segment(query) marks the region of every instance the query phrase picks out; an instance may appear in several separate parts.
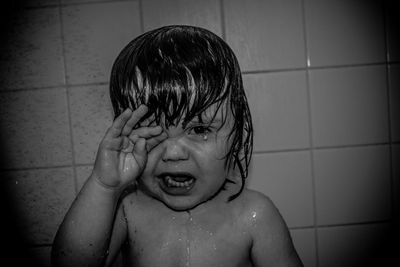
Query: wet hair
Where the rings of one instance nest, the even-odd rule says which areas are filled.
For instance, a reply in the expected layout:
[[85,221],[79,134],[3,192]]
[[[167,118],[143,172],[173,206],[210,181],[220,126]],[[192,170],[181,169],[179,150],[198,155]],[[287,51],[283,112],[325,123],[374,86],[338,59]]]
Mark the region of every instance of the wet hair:
[[[116,118],[127,108],[134,110],[141,104],[146,104],[149,109],[148,116],[154,114],[153,118],[159,125],[162,119],[166,127],[177,124],[182,120],[183,127],[194,118],[198,117],[200,121],[204,111],[212,105],[216,106],[214,117],[218,110],[222,110],[223,118],[222,126],[226,121],[229,108],[233,117],[233,124],[229,137],[232,141],[232,145],[226,156],[225,167],[238,168],[242,181],[240,191],[229,199],[234,199],[243,191],[245,179],[247,175],[253,147],[253,130],[250,112],[244,90],[241,73],[237,59],[231,49],[221,38],[209,31],[198,27],[178,25],[171,25],[152,30],[141,35],[130,42],[120,53],[113,64],[110,81],[110,94]],[[231,181],[227,176],[227,182]]]

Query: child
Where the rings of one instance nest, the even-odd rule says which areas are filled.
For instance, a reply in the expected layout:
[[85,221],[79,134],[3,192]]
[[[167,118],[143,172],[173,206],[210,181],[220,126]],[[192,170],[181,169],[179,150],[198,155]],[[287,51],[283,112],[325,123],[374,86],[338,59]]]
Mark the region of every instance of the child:
[[72,205],[59,229],[54,242],[52,256],[53,266],[110,266],[121,250],[125,266],[144,266],[148,267],[169,266],[302,266],[293,245],[287,227],[277,210],[269,199],[260,193],[243,188],[252,151],[252,124],[249,110],[236,57],[226,43],[216,35],[204,29],[188,26],[167,26],[146,33],[138,37],[126,46],[115,61],[112,71],[110,85],[110,94],[116,117],[100,144],[92,173]]

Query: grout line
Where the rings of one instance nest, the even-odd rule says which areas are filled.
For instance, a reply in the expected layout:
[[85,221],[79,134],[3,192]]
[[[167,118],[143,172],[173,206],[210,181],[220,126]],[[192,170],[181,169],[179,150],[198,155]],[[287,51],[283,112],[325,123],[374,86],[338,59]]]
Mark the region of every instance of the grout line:
[[317,210],[316,187],[315,163],[313,135],[312,112],[311,98],[310,77],[310,57],[307,39],[306,19],[305,2],[304,0],[301,1],[302,15],[302,24],[304,41],[304,45],[306,60],[306,66],[305,70],[306,80],[307,105],[308,119],[309,140],[310,148],[309,152],[310,158],[310,162],[311,180],[312,192],[313,214],[313,221],[315,252],[315,257],[316,267],[319,267],[320,263],[319,254],[319,246],[318,227]]
[[[377,66],[385,66],[389,64],[389,66],[397,64],[400,64],[400,62],[391,62],[387,63],[375,63],[365,64],[343,65],[319,67],[292,68],[282,69],[260,70],[248,71],[242,71],[242,75],[261,74],[277,73],[288,72],[300,71],[315,70],[330,69],[349,68],[354,67]],[[0,90],[0,94],[4,93],[13,92],[30,91],[34,90],[49,89],[53,89],[63,87],[65,87],[65,84],[56,85],[37,87],[24,87],[5,89]],[[72,84],[68,84],[68,87],[72,88],[76,87],[89,86],[99,86],[108,85],[110,81],[102,81],[104,82],[80,83]],[[145,30],[141,28],[142,32]],[[140,27],[143,28],[142,24]],[[141,24],[144,22],[140,22]],[[141,3],[141,1],[138,2]]]
[[[33,170],[48,169],[59,168],[74,167],[72,166],[78,167],[93,166],[94,162],[90,163],[79,163],[75,162],[74,165],[70,164],[55,165],[39,166],[28,167],[8,168],[2,168],[0,171],[16,171]],[[323,147],[313,147],[313,151],[319,151],[336,149],[353,148],[373,147],[376,146],[396,145],[400,144],[400,141],[396,142],[388,143],[374,143],[370,144],[352,145],[339,146]],[[255,151],[253,153],[254,155],[273,154],[283,153],[298,152],[306,152],[311,150],[311,148],[300,148],[296,149],[283,149],[277,150]]]
[[25,167],[13,168],[5,168],[1,169],[1,172],[6,172],[23,171],[29,171],[40,170],[57,169],[73,167],[71,164],[67,164],[69,165],[63,165],[45,166]]
[[0,90],[0,94],[6,93],[21,92],[31,91],[42,90],[57,89],[64,88],[65,86],[65,84],[58,84],[60,85],[48,86],[36,87],[32,87],[26,88],[28,87],[21,88],[23,87],[16,88],[4,89]]
[[48,247],[52,247],[52,244],[50,243],[36,244],[32,243],[28,243],[28,245],[27,243],[28,249],[39,248]]
[[390,145],[390,142],[376,142],[372,143],[362,143],[358,144],[340,145],[322,146],[316,146],[315,145],[314,150],[323,150],[336,149],[355,148],[368,147],[377,146],[381,146]]
[[110,3],[127,2],[135,2],[140,0],[109,0],[105,1],[97,0],[97,1],[68,3],[62,3],[62,1],[57,1],[57,3],[51,4],[46,4],[34,6],[24,6],[17,8],[20,10],[34,10],[50,8],[64,7],[75,6],[83,6],[87,5],[104,4]]
[[242,71],[242,75],[260,74],[278,73],[285,72],[303,71],[307,69],[304,67],[299,67],[297,68],[285,68],[281,69],[257,70],[247,70]]
[[220,0],[219,3],[220,9],[221,25],[221,32],[222,38],[226,43],[226,28],[225,15],[224,4],[224,0]]
[[75,163],[75,165],[70,164],[60,165],[54,165],[40,166],[28,167],[8,168],[2,168],[0,171],[1,172],[5,172],[24,171],[31,171],[40,170],[59,169],[64,168],[79,167],[88,167],[93,166],[94,162],[92,163]]
[[391,68],[389,62],[390,62],[389,47],[388,48],[389,41],[389,37],[387,20],[386,13],[386,2],[382,3],[382,7],[384,31],[385,35],[384,42],[386,54],[386,59],[387,63],[386,66],[386,81],[387,103],[388,129],[388,137],[390,145],[389,148],[389,170],[390,178],[391,192],[390,190],[391,196],[390,195],[391,203],[391,218],[395,218],[396,213],[395,184],[395,179],[393,169],[393,148],[392,144],[393,144],[392,130],[393,124],[392,126],[391,105],[391,101],[392,97],[391,92],[391,85],[390,81],[391,75],[391,71],[390,73]]
[[4,89],[0,91],[0,94],[5,93],[16,92],[35,91],[40,90],[44,90],[55,89],[64,88],[67,86],[70,88],[84,87],[84,86],[88,87],[89,86],[102,86],[107,85],[109,84],[108,80],[107,82],[95,82],[91,83],[71,84],[67,84],[69,85],[63,84],[51,86],[36,87],[24,88],[18,88],[8,89]]
[[139,22],[140,30],[143,35],[144,32],[144,19],[143,8],[143,4],[142,0],[140,0],[138,1],[139,11]]
[[360,222],[347,223],[343,223],[329,224],[318,225],[318,228],[327,228],[340,227],[355,226],[359,226],[376,224],[380,224],[391,223],[392,221],[391,219],[387,219],[385,220],[376,220]]
[[400,143],[400,142],[379,142],[375,143],[355,144],[344,145],[328,146],[316,146],[314,145],[309,147],[299,148],[287,149],[267,150],[258,150],[253,152],[253,154],[272,154],[276,153],[297,152],[308,151],[310,150],[319,151],[336,149],[357,148],[373,147],[378,146],[387,146],[392,144],[396,144]]
[[53,4],[46,4],[35,6],[24,6],[17,8],[20,10],[27,10],[25,11],[34,10],[43,9],[56,8],[60,6],[62,4],[58,3],[61,1],[57,1],[57,3]]
[[[76,168],[75,163],[75,158],[74,139],[73,137],[72,118],[70,105],[71,103],[69,91],[70,91],[68,84],[67,77],[66,53],[65,46],[64,25],[62,7],[61,5],[59,6],[60,32],[62,48],[62,57],[64,68],[64,79],[66,86],[67,111],[68,117],[69,128],[70,140],[73,173],[74,189],[76,195],[78,192],[78,181]],[[61,4],[61,0],[59,0],[60,5]]]
[[60,3],[61,6],[71,6],[88,5],[98,4],[107,3],[130,2],[135,2],[139,0],[108,0],[104,1],[100,0],[94,1],[93,0],[89,2],[84,2],[66,3]]
[[313,225],[309,226],[300,226],[288,227],[289,230],[304,230],[309,229],[313,229],[316,227]]
[[308,151],[311,149],[309,148],[292,148],[294,149],[290,149],[272,150],[261,150],[253,151],[253,154],[274,154],[279,153],[296,152],[301,152]]
[[[249,70],[246,70],[242,71],[243,76],[244,75],[249,74],[261,74],[272,73],[287,72],[294,71],[315,70],[335,69],[346,68],[364,67],[373,66],[381,66],[386,65],[386,62],[371,62],[373,63],[368,63],[348,64],[332,65],[316,66],[312,66],[288,68],[274,69]],[[397,62],[392,62],[395,63]]]

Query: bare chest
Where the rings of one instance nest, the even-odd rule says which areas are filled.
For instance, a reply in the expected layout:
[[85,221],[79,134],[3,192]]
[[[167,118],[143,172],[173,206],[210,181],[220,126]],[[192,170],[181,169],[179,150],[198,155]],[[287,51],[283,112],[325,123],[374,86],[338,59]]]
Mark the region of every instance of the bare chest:
[[250,252],[251,240],[248,233],[240,228],[240,224],[228,220],[221,217],[216,216],[216,218],[206,218],[202,220],[198,220],[190,217],[184,220],[175,218],[158,218],[160,219],[144,222],[140,222],[129,230],[129,241],[125,249],[125,259],[128,266],[151,266],[178,267],[182,266],[198,267],[205,266],[209,267],[216,266],[252,266],[249,258]]

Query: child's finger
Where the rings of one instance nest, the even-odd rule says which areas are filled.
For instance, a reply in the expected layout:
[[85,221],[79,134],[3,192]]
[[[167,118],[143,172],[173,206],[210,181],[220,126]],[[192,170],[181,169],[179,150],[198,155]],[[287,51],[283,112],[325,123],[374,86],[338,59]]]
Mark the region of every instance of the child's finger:
[[132,152],[137,162],[143,169],[146,164],[147,158],[146,144],[146,140],[143,138],[139,138],[136,143],[135,143],[133,152]]
[[120,145],[120,148],[121,152],[130,153],[133,151],[134,147],[134,142],[132,141],[128,138],[124,136],[123,139],[123,140]]
[[132,114],[132,111],[129,109],[127,109],[117,117],[114,121],[111,126],[108,130],[106,134],[106,137],[117,137],[121,135],[121,132],[125,125],[127,121],[128,121]]
[[161,133],[161,134],[154,137],[150,138],[146,140],[146,148],[147,152],[149,152],[155,147],[167,138],[168,136],[165,132]]
[[140,123],[140,127],[145,127],[156,126],[155,117],[154,113],[142,121]]
[[129,138],[133,138],[131,137],[136,136],[143,138],[150,138],[158,135],[161,134],[162,130],[163,129],[159,126],[154,126],[156,127],[143,127],[133,130],[130,135]]
[[113,138],[103,139],[101,143],[100,144],[100,148],[106,149],[109,150],[113,150],[117,151],[121,149],[121,146],[123,146],[123,139],[119,137],[115,138]]
[[132,112],[131,116],[124,126],[121,133],[123,135],[129,135],[135,126],[140,120],[148,111],[148,110],[147,106],[143,105],[140,105],[136,110]]

